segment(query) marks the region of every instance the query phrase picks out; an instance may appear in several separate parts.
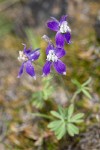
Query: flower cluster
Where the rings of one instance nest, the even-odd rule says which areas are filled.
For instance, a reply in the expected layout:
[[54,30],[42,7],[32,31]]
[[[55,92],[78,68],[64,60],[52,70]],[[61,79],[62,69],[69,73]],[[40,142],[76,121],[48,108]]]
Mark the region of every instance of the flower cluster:
[[[46,76],[50,73],[51,67],[52,65],[57,72],[58,73],[64,75],[66,75],[66,65],[59,59],[62,58],[64,55],[65,57],[66,51],[65,53],[64,46],[64,45],[66,41],[69,45],[71,42],[71,30],[68,25],[68,24],[67,20],[66,22],[67,16],[61,16],[63,17],[59,21],[53,17],[48,21],[47,22],[47,27],[51,29],[52,30],[57,32],[55,38],[56,47],[53,43],[52,43],[48,36],[44,35],[43,37],[48,43],[48,45],[46,49],[46,63],[44,65],[42,70],[43,74],[42,76]],[[32,48],[27,49],[25,44],[22,45],[24,45],[24,49],[23,51],[19,51],[19,55],[18,60],[22,62],[18,76],[19,79],[23,73],[24,68],[26,68],[26,71],[32,78],[33,76],[35,80],[36,78],[36,77],[33,65],[32,66],[32,62],[33,62],[39,58],[40,54],[40,50],[39,48],[34,50],[32,50]]]

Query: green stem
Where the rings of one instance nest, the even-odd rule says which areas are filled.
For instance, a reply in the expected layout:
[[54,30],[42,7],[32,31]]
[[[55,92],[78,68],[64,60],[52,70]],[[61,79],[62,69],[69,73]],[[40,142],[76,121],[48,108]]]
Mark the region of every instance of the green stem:
[[42,117],[48,119],[53,120],[53,117],[43,114],[38,113],[34,113],[32,114],[33,116]]
[[78,93],[76,92],[75,92],[70,101],[71,103],[75,103],[74,102]]
[[[56,75],[58,78],[58,80],[62,83],[64,90],[65,88],[66,90],[66,85],[62,76],[59,76],[58,74]],[[70,97],[67,91],[67,89],[66,91],[66,96],[68,100]]]

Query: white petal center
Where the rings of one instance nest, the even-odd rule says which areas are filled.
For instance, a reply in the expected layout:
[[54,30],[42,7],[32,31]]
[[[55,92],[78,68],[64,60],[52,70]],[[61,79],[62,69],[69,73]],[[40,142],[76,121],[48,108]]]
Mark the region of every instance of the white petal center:
[[18,60],[22,62],[29,60],[28,59],[28,57],[22,52],[24,51],[19,51],[19,55]]
[[48,56],[47,54],[47,59],[48,61],[57,62],[58,58],[54,52],[54,50],[50,50]]
[[63,21],[61,25],[60,26],[60,32],[62,33],[71,32],[71,30],[69,26],[68,25],[67,21]]

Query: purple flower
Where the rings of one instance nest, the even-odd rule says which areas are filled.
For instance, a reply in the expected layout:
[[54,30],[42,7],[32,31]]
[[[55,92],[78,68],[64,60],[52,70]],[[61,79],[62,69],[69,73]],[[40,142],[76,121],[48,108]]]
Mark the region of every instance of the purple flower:
[[52,43],[49,43],[47,48],[46,51],[47,59],[45,60],[47,60],[44,66],[43,67],[43,71],[42,69],[43,73],[43,76],[45,76],[49,74],[50,72],[51,66],[53,65],[55,70],[60,74],[66,75],[66,65],[59,59],[62,57],[66,54],[65,50],[62,48],[60,48],[56,47],[56,49]]
[[55,38],[57,47],[63,47],[64,45],[65,40],[69,45],[71,42],[71,36],[70,32],[71,34],[71,29],[69,28],[68,23],[66,20],[67,16],[62,16],[62,17],[59,22],[56,18],[52,17],[50,18],[52,19],[47,22],[48,29],[49,28],[52,30],[57,32]]
[[26,68],[26,72],[32,77],[34,77],[35,80],[36,78],[34,68],[32,64],[32,62],[38,59],[40,55],[39,49],[32,50],[32,48],[27,49],[26,46],[26,44],[22,44],[24,45],[24,50],[23,51],[19,51],[19,55],[18,60],[22,62],[22,64],[19,71],[18,78],[20,78],[23,73],[24,69],[24,66]]

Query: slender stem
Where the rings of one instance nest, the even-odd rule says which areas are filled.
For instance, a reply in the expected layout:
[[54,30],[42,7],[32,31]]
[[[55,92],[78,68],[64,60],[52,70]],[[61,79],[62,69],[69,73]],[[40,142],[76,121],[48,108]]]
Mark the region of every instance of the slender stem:
[[76,92],[75,92],[70,101],[72,103],[74,103],[76,97],[78,93]]
[[[59,76],[57,73],[56,77],[57,75],[58,79],[62,84],[64,88],[65,90],[66,88],[66,84],[65,83],[62,76]],[[67,95],[65,96],[69,99],[70,98],[68,93],[66,89],[66,93]]]
[[53,117],[43,114],[37,113],[33,113],[32,116],[42,117],[48,119],[53,120]]

